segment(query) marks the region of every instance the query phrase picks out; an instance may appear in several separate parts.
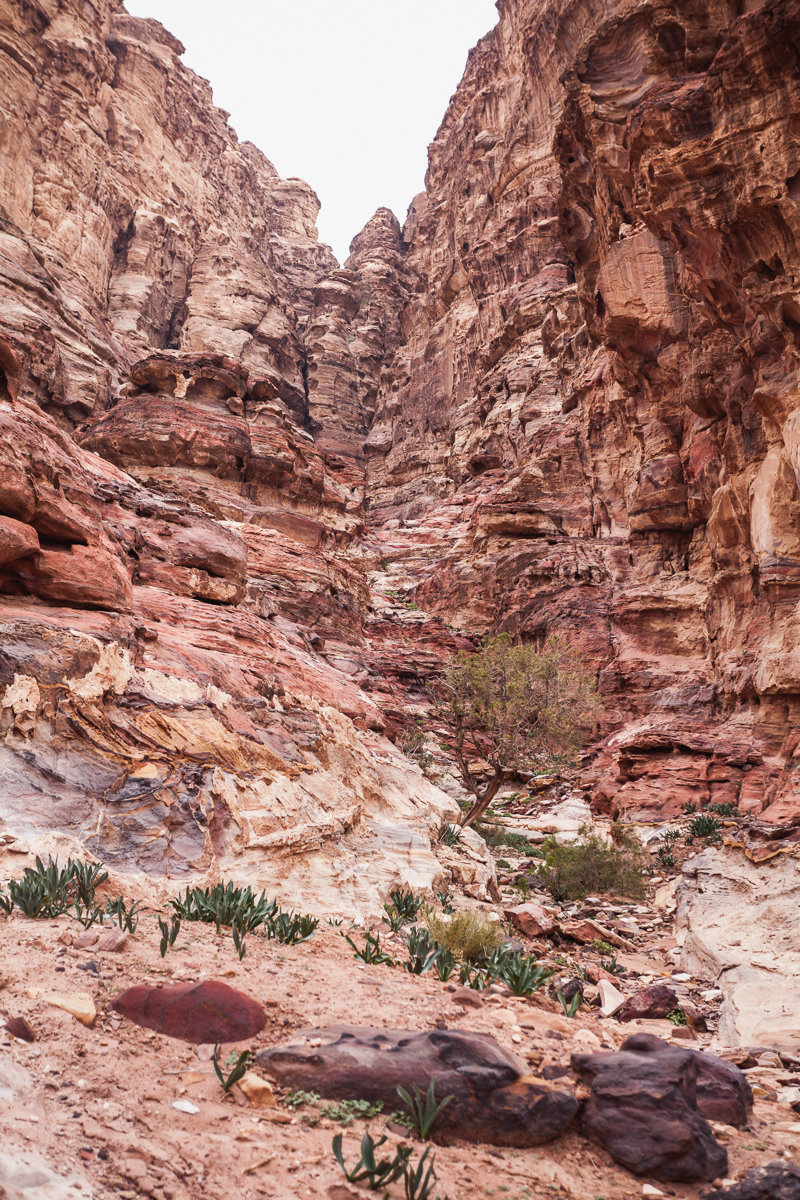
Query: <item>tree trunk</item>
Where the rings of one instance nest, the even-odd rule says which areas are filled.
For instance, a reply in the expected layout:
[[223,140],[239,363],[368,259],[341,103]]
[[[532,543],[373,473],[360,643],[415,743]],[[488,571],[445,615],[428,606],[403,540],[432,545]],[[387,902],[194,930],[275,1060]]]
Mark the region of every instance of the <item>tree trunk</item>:
[[462,814],[460,821],[461,827],[465,828],[470,827],[482,816],[489,806],[497,793],[503,780],[503,772],[497,772],[489,782],[481,794],[475,793],[476,797],[467,812]]

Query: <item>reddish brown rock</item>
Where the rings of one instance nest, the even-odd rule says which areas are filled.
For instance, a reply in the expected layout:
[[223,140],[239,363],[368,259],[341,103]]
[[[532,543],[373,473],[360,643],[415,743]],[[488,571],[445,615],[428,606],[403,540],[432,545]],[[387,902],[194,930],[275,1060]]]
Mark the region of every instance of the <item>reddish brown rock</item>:
[[622,1022],[640,1019],[662,1018],[678,1007],[678,999],[674,991],[665,985],[657,984],[645,988],[628,997],[623,1005],[614,1015]]
[[30,1043],[35,1042],[35,1032],[26,1019],[22,1017],[13,1017],[5,1022],[4,1029],[15,1038]]
[[28,525],[9,517],[0,516],[0,564],[11,562],[29,555],[39,549],[39,539],[35,529]]
[[[753,1094],[744,1072],[732,1063],[706,1052],[686,1049],[693,1055],[696,1074],[696,1102],[698,1111],[709,1121],[716,1121],[738,1128],[746,1126],[749,1122],[753,1107]],[[620,1047],[620,1051],[631,1051],[641,1054],[663,1054],[670,1051],[669,1045],[654,1035],[640,1033],[627,1038]]]
[[335,1026],[303,1032],[317,1046],[291,1045],[259,1051],[257,1061],[285,1086],[312,1091],[331,1099],[367,1099],[388,1106],[394,1104],[398,1088],[413,1080],[424,1094],[433,1080],[437,1100],[453,1097],[432,1126],[431,1139],[445,1145],[464,1139],[508,1146],[533,1146],[553,1140],[569,1126],[579,1106],[573,1095],[533,1081],[522,1059],[500,1047],[491,1035],[462,1031],[434,1031],[423,1033],[382,1029]]
[[559,923],[539,905],[527,903],[504,909],[504,916],[518,929],[528,937],[534,938],[548,935],[559,930]]
[[579,1079],[591,1089],[581,1116],[582,1128],[586,1136],[602,1145],[614,1158],[632,1172],[672,1181],[710,1181],[727,1174],[728,1158],[725,1148],[716,1141],[706,1120],[698,1111],[696,1088],[697,1070],[692,1052],[668,1047],[655,1054],[649,1044],[641,1047],[635,1037],[628,1039],[628,1048],[620,1051],[590,1055],[572,1054],[571,1064]]
[[187,983],[158,988],[140,984],[124,990],[110,1005],[113,1009],[136,1024],[171,1037],[197,1044],[210,1044],[218,1042],[239,1042],[253,1037],[265,1027],[266,1019],[263,1008],[248,996],[218,981],[207,981],[200,983]]

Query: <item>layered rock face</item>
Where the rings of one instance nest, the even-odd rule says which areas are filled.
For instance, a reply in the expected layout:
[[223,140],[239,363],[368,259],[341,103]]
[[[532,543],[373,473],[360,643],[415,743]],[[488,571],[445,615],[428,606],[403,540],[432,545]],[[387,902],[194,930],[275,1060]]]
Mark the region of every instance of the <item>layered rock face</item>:
[[366,912],[392,879],[429,885],[438,875],[428,836],[454,806],[388,739],[426,709],[420,682],[475,633],[505,629],[534,642],[556,631],[575,640],[596,672],[607,716],[587,789],[599,811],[670,817],[687,800],[732,800],[777,821],[798,812],[794,729],[800,684],[794,641],[800,572],[797,344],[800,211],[800,13],[786,0],[758,4],[500,0],[498,27],[477,46],[431,150],[427,189],[413,204],[404,228],[383,208],[356,238],[343,268],[316,239],[317,197],[301,180],[282,180],[259,150],[238,141],[205,84],[180,63],[181,45],[156,22],[130,18],[117,0],[87,4],[1,3],[0,454],[0,749],[5,821],[22,837],[48,831],[86,844],[112,865],[168,879],[231,870],[325,905]]
[[[399,225],[381,211],[359,239],[349,268],[341,270],[316,235],[317,198],[302,180],[282,180],[258,149],[238,142],[206,85],[180,63],[181,45],[156,22],[133,19],[113,0],[94,5],[8,4],[2,10],[3,177],[0,420],[0,654],[3,820],[19,838],[51,835],[87,846],[113,867],[166,879],[231,870],[323,906],[367,912],[400,874],[428,887],[439,875],[428,832],[453,805],[381,735],[387,723],[370,690],[390,699],[394,689],[369,656],[363,630],[369,588],[346,548],[363,530],[365,440],[385,349],[397,339],[403,277]],[[444,643],[457,641],[436,621]]]
[[794,428],[797,406],[799,184],[798,9],[793,3],[598,4],[501,2],[499,26],[472,52],[466,74],[431,150],[427,196],[415,205],[407,262],[413,272],[412,299],[403,314],[404,342],[386,371],[370,441],[369,498],[373,520],[402,519],[421,531],[451,529],[451,548],[414,593],[421,603],[470,628],[505,629],[537,642],[556,631],[574,639],[595,666],[611,735],[590,779],[597,809],[670,816],[687,801],[730,800],[778,821],[799,809],[796,783],[798,482]]

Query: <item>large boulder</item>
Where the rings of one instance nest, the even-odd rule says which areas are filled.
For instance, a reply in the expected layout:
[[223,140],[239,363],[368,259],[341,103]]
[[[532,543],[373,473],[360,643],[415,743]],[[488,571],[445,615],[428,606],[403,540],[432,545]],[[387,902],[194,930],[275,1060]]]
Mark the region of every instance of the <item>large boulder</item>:
[[[748,1124],[754,1101],[752,1090],[743,1071],[733,1064],[710,1054],[691,1048],[680,1052],[692,1054],[696,1070],[696,1102],[698,1111],[709,1121],[713,1120],[739,1128]],[[619,1049],[639,1053],[673,1053],[675,1048],[654,1035],[647,1033],[638,1033],[626,1039]]]
[[264,1028],[266,1020],[263,1008],[249,996],[218,981],[207,981],[199,983],[185,983],[161,988],[144,985],[136,985],[123,991],[109,1007],[138,1025],[195,1044],[210,1044],[218,1042],[237,1042],[254,1036]]
[[397,1091],[398,1084],[410,1091],[415,1083],[423,1093],[435,1077],[435,1098],[454,1097],[434,1123],[432,1139],[446,1145],[457,1139],[519,1147],[534,1146],[554,1139],[568,1127],[579,1106],[572,1093],[556,1091],[527,1079],[525,1062],[501,1047],[492,1036],[473,1032],[435,1030],[423,1033],[358,1027],[331,1026],[301,1031],[298,1042],[258,1052],[257,1060],[280,1084],[311,1091],[331,1099],[363,1098],[372,1102],[383,1101],[386,1110],[402,1107]]
[[638,1046],[639,1037],[631,1037],[620,1051],[588,1055],[572,1054],[571,1066],[582,1082],[591,1089],[582,1114],[583,1133],[605,1148],[613,1158],[633,1173],[679,1182],[710,1181],[728,1172],[727,1150],[716,1141],[706,1120],[697,1109],[697,1068],[694,1053],[669,1047],[657,1052],[649,1044]]

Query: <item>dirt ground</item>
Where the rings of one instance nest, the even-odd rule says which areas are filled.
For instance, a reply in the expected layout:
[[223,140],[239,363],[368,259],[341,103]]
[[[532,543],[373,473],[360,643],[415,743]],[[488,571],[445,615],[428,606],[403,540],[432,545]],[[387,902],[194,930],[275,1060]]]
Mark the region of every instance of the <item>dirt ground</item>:
[[[363,967],[336,928],[322,922],[312,941],[291,948],[250,935],[246,959],[239,963],[230,936],[217,936],[212,925],[185,925],[165,960],[160,958],[156,917],[146,915],[122,952],[68,949],[58,940],[68,928],[80,935],[81,927],[67,918],[35,923],[17,914],[0,920],[0,1009],[4,1018],[24,1016],[37,1033],[31,1046],[0,1031],[0,1124],[3,1153],[19,1163],[43,1163],[63,1181],[62,1189],[20,1192],[26,1197],[152,1197],[174,1200],[203,1197],[327,1197],[331,1200],[369,1194],[348,1185],[330,1150],[333,1136],[343,1130],[345,1161],[356,1160],[364,1122],[343,1128],[311,1106],[291,1108],[278,1088],[276,1107],[254,1109],[236,1086],[226,1098],[213,1072],[209,1047],[195,1047],[139,1028],[107,1009],[116,994],[136,982],[220,979],[259,1000],[267,1010],[268,1025],[252,1044],[254,1048],[288,1042],[300,1028],[339,1023],[424,1031],[436,1026],[493,1033],[500,1044],[528,1058],[533,1075],[554,1064],[568,1064],[571,1051],[588,1049],[585,1030],[593,1031],[603,1046],[615,1047],[631,1029],[583,1010],[570,1024],[570,1033],[524,1026],[531,1016],[557,1013],[556,1004],[540,993],[528,1001],[497,995],[478,1008],[459,1007],[445,983],[389,967]],[[508,1200],[561,1196],[595,1200],[642,1195],[645,1181],[620,1168],[599,1148],[572,1131],[555,1142],[525,1151],[470,1144],[436,1148],[437,1196],[456,1200],[479,1195]],[[758,1101],[751,1130],[727,1133],[731,1178],[786,1151],[786,1136],[774,1127],[794,1114],[773,1103]],[[98,1013],[91,1029],[32,993],[36,990],[91,995]],[[667,1196],[698,1197],[705,1187],[650,1182]],[[374,1137],[386,1132],[388,1113],[369,1123]],[[172,1105],[187,1099],[200,1111],[185,1115]],[[387,1149],[405,1138],[389,1129]],[[402,1181],[389,1187],[392,1198],[403,1196]]]

